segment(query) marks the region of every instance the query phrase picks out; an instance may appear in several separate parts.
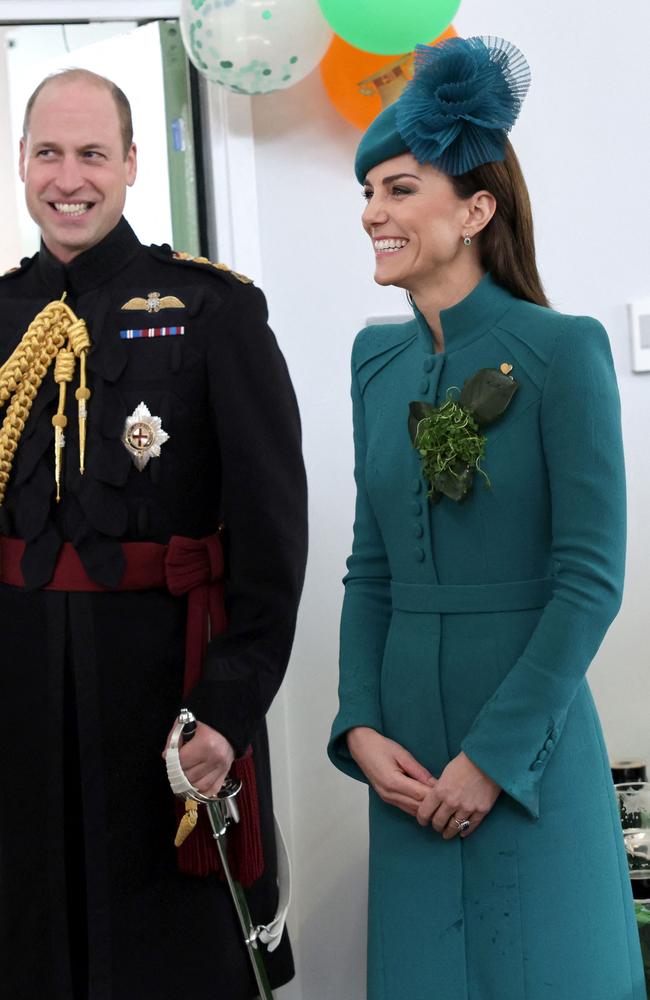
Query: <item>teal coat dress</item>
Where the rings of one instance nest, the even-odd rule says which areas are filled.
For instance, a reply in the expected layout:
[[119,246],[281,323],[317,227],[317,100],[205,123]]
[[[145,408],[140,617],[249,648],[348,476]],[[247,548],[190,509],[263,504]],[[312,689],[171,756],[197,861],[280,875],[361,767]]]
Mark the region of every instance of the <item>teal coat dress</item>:
[[[346,749],[345,734],[352,726],[368,726],[399,742],[436,776],[461,750],[504,789],[491,812],[472,836],[446,841],[370,791],[370,846],[368,1000],[645,1000],[642,965],[626,863],[603,736],[585,673],[620,605],[624,573],[625,491],[618,394],[607,335],[595,319],[566,316],[515,298],[487,275],[465,300],[441,313],[445,351],[435,354],[431,332],[419,312],[410,323],[366,328],[356,337],[352,367],[357,496],[353,551],[349,560],[341,630],[340,706],[328,748],[332,760],[346,775],[365,780]],[[505,414],[488,429],[484,462],[491,489],[477,476],[473,493],[462,505],[445,498],[432,507],[406,425],[410,400],[437,403],[481,368],[496,368],[506,362],[520,386]]]

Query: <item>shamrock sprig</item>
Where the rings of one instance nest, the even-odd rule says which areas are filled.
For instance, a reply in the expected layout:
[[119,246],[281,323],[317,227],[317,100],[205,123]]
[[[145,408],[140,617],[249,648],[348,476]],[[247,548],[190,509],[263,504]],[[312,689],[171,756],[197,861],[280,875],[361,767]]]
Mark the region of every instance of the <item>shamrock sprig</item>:
[[[410,402],[408,428],[415,448],[420,454],[423,474],[429,483],[428,497],[432,503],[437,503],[443,495],[457,502],[463,501],[471,492],[476,471],[482,475],[487,486],[491,486],[489,478],[480,463],[485,454],[486,436],[480,431],[503,415],[518,387],[518,383],[510,374],[512,366],[504,363],[499,369],[482,369],[464,383],[462,390],[452,387],[447,391],[444,402],[439,407],[420,401]],[[460,393],[456,399],[453,393]]]

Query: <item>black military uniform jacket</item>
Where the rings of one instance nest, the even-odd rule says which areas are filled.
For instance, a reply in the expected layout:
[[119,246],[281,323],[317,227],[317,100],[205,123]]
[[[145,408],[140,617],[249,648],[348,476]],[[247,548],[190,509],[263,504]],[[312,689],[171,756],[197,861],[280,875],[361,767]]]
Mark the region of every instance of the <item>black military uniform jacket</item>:
[[[108,237],[64,266],[45,249],[0,281],[0,360],[8,358],[37,312],[65,291],[67,304],[87,323],[93,345],[88,362],[89,403],[86,473],[80,476],[75,395],[70,390],[61,503],[54,502],[53,415],[59,393],[50,373],[45,378],[22,436],[0,518],[0,532],[28,542],[22,564],[27,590],[0,585],[4,669],[0,673],[0,697],[12,715],[0,738],[0,941],[5,989],[17,1000],[66,1000],[74,991],[93,1000],[132,1000],[136,997],[176,998],[185,989],[187,969],[193,969],[196,992],[237,1000],[256,995],[228,897],[216,876],[200,879],[177,874],[173,844],[175,820],[160,754],[181,700],[186,601],[165,592],[66,593],[46,591],[62,541],[71,541],[93,581],[118,588],[123,568],[122,541],[167,541],[172,534],[200,538],[226,524],[228,632],[210,640],[202,679],[187,700],[197,717],[225,734],[239,754],[252,742],[256,756],[267,870],[249,894],[255,920],[271,918],[276,898],[270,781],[264,717],[284,673],[292,641],[306,552],[306,494],[297,406],[284,361],[268,325],[264,295],[251,284],[210,264],[176,259],[168,247],[143,247],[124,219]],[[126,419],[143,402],[169,437],[141,472],[123,442]],[[291,977],[291,957],[286,941],[271,957],[271,976],[276,985]],[[16,787],[31,790],[17,807]]]

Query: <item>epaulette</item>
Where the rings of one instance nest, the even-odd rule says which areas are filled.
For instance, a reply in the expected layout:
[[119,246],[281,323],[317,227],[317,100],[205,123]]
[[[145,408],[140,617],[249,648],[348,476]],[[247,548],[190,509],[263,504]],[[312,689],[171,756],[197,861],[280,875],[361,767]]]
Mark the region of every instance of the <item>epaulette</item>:
[[26,271],[32,264],[36,258],[36,255],[29,257],[25,257],[21,259],[20,264],[8,269],[0,275],[0,280]]
[[207,265],[220,271],[226,272],[230,274],[239,281],[245,284],[253,284],[253,279],[241,273],[235,271],[225,264],[211,261],[207,257],[195,256],[183,251],[176,251],[172,250],[171,256],[176,260],[192,262],[193,263]]

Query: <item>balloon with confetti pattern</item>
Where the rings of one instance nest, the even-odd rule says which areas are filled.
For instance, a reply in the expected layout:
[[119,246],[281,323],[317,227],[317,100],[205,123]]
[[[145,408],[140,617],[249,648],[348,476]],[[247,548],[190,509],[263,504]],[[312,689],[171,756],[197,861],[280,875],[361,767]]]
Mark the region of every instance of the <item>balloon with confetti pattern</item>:
[[322,15],[318,0],[183,0],[181,11],[181,32],[189,58],[202,74],[236,93],[245,94],[263,94],[288,87],[300,81],[319,64],[332,39],[332,31]]

